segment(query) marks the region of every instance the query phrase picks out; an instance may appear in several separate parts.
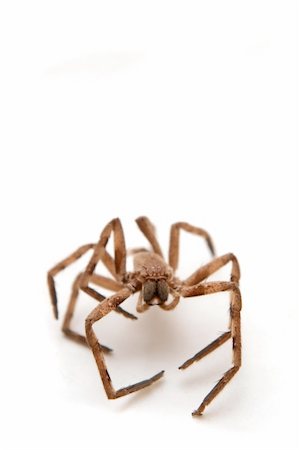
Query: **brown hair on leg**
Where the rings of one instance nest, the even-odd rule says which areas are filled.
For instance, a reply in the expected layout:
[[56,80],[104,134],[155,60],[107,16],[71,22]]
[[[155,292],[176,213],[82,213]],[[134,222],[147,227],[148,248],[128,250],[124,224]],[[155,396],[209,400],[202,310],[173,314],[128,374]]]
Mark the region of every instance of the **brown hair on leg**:
[[212,239],[208,233],[208,232],[201,228],[196,227],[189,224],[185,222],[177,222],[171,226],[169,248],[169,264],[175,272],[178,267],[179,255],[179,251],[180,229],[196,235],[200,236],[204,238],[213,256],[215,256],[215,252],[214,245]]

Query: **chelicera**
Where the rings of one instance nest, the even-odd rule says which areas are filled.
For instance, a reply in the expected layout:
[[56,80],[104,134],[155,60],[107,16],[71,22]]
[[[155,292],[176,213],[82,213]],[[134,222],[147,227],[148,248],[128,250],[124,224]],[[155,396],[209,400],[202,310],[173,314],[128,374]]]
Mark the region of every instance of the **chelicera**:
[[[150,249],[134,249],[127,253],[122,225],[118,218],[112,220],[104,227],[97,244],[88,244],[81,247],[51,269],[48,273],[48,284],[55,317],[58,318],[57,296],[54,278],[56,274],[78,259],[88,251],[92,249],[92,256],[84,271],[78,274],[74,281],[71,296],[62,326],[63,332],[73,340],[86,344],[91,348],[108,398],[115,399],[147,387],[162,377],[164,370],[147,379],[117,390],[113,386],[106,364],[104,354],[112,350],[105,345],[100,344],[93,328],[94,323],[98,321],[112,311],[119,313],[135,321],[137,317],[123,309],[121,305],[132,295],[139,292],[136,309],[138,313],[142,313],[155,306],[167,311],[174,309],[182,298],[194,297],[226,291],[230,291],[230,321],[228,330],[181,365],[179,369],[185,369],[213,351],[231,338],[233,358],[232,365],[208,394],[197,409],[192,414],[197,417],[202,414],[206,406],[218,395],[239,369],[241,365],[241,328],[240,324],[241,296],[239,288],[240,270],[238,260],[231,252],[216,258],[212,240],[209,234],[204,230],[184,222],[175,223],[171,227],[168,260],[165,259],[156,236],[154,226],[147,217],[140,217],[135,221],[149,242]],[[199,268],[183,281],[176,276],[179,258],[179,239],[181,229],[204,238],[212,254],[212,260]],[[69,328],[80,289],[99,302],[87,317],[85,323],[86,337]],[[206,281],[208,277],[231,261],[231,273],[229,281]],[[110,277],[96,273],[96,268],[100,260],[110,272]],[[91,286],[91,284],[116,292],[107,298]],[[134,267],[132,272],[127,272],[126,267],[128,253],[133,254]],[[114,254],[112,257],[106,248],[111,235],[114,235]]]

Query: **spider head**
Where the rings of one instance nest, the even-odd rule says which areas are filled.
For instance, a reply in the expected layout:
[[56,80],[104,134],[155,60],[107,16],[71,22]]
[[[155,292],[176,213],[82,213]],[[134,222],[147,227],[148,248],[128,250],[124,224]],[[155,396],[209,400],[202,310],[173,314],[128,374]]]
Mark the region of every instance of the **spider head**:
[[143,296],[144,302],[148,305],[160,305],[166,302],[168,298],[169,292],[169,287],[167,282],[165,278],[161,278],[157,279],[152,278],[150,279],[146,279],[143,285]]

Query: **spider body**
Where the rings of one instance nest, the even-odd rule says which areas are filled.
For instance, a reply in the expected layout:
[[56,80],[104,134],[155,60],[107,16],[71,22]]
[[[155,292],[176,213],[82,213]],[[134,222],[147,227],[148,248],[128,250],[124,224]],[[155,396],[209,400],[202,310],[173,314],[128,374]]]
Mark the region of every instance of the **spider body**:
[[[54,278],[56,274],[78,259],[89,250],[92,250],[92,256],[84,271],[78,274],[74,281],[71,296],[62,327],[65,334],[73,340],[88,345],[92,351],[108,398],[113,399],[123,396],[149,386],[162,377],[164,370],[150,378],[115,391],[106,364],[104,354],[112,350],[108,347],[99,343],[92,325],[113,310],[133,320],[138,318],[119,306],[134,293],[139,292],[136,310],[141,314],[153,306],[157,306],[166,311],[174,309],[181,299],[226,291],[230,291],[230,320],[229,329],[206,347],[184,362],[178,369],[185,369],[217,348],[231,338],[232,342],[233,362],[232,366],[208,394],[192,415],[200,416],[206,407],[221,391],[239,369],[241,365],[241,328],[240,324],[241,294],[239,288],[240,271],[237,259],[231,252],[216,258],[211,237],[206,231],[183,222],[174,223],[171,228],[168,261],[164,257],[156,236],[154,227],[147,217],[139,217],[136,221],[140,229],[150,243],[150,249],[135,249],[130,252],[133,256],[133,272],[126,272],[127,253],[123,231],[120,219],[114,219],[105,226],[97,244],[88,244],[83,246],[52,268],[48,273],[48,284],[55,317],[58,318],[57,298]],[[203,237],[212,253],[212,260],[192,273],[188,278],[181,280],[175,275],[179,258],[179,235],[181,230]],[[80,289],[99,302],[87,317],[85,323],[86,337],[69,328]],[[230,281],[206,282],[208,277],[229,262],[232,262]],[[108,277],[96,273],[96,267],[101,260],[112,276]],[[89,284],[95,285],[116,292],[107,298]],[[114,258],[108,252],[106,247],[112,233],[114,236]]]

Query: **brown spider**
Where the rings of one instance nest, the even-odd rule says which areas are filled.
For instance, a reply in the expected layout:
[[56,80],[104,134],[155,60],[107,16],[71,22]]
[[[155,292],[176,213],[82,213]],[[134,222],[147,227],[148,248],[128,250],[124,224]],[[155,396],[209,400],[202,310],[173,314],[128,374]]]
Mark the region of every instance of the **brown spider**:
[[[58,318],[57,300],[54,277],[59,272],[86,253],[89,249],[93,249],[93,254],[84,272],[80,273],[75,279],[70,300],[63,323],[62,329],[65,334],[76,341],[89,345],[92,351],[108,398],[114,399],[139,390],[150,385],[162,377],[164,370],[158,373],[149,379],[115,390],[108,372],[103,354],[112,350],[108,347],[100,345],[93,329],[93,324],[102,318],[113,310],[131,319],[138,319],[133,315],[120,307],[126,299],[136,292],[140,292],[137,304],[137,312],[141,313],[147,310],[151,305],[157,305],[162,309],[168,311],[176,307],[181,297],[191,297],[226,291],[230,291],[230,329],[181,365],[178,369],[185,369],[211,352],[232,337],[233,364],[204,399],[201,404],[192,414],[196,416],[201,415],[208,404],[212,401],[231,379],[239,369],[241,365],[241,341],[240,324],[241,294],[239,288],[240,271],[237,258],[231,253],[215,258],[207,264],[201,267],[186,279],[182,281],[175,276],[179,257],[179,234],[181,229],[203,237],[206,241],[211,253],[215,256],[214,248],[211,238],[206,231],[183,222],[179,222],[172,225],[170,234],[169,257],[168,264],[165,260],[155,234],[155,228],[148,218],[140,217],[135,221],[151,245],[151,250],[139,249],[132,250],[134,261],[134,272],[126,272],[126,260],[127,254],[122,226],[118,218],[114,219],[106,225],[101,234],[98,244],[88,244],[83,246],[52,268],[48,273],[48,284],[55,317]],[[78,333],[70,329],[70,323],[80,289],[100,302],[85,319],[86,338]],[[231,281],[209,282],[202,282],[208,277],[230,261],[232,262]],[[106,298],[89,286],[89,282],[113,291],[114,295]],[[101,260],[112,275],[112,279],[95,273],[95,268]],[[114,233],[114,259],[106,250],[107,243],[112,233]]]

